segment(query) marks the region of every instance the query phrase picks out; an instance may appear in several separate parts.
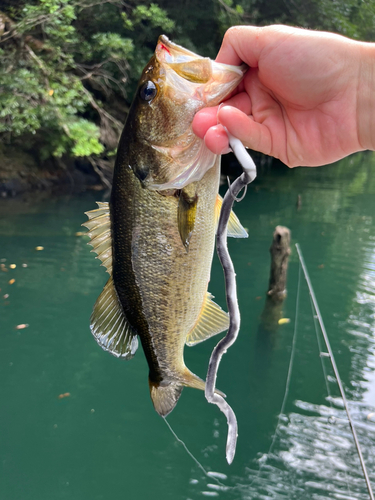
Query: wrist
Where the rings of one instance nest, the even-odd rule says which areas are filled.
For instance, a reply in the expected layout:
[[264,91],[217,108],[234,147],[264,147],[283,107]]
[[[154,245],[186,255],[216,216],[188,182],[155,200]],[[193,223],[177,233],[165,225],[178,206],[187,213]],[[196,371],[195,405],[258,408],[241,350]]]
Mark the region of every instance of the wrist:
[[360,43],[359,53],[360,61],[357,88],[357,121],[358,139],[362,149],[375,150],[375,43]]

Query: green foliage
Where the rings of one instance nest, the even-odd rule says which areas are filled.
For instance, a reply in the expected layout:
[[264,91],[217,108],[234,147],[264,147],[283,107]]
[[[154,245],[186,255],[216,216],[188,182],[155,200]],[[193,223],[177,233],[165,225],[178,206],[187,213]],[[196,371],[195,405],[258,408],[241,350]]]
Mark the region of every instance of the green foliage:
[[104,57],[116,59],[127,58],[129,57],[133,50],[133,44],[132,40],[122,38],[119,34],[115,33],[98,33],[91,38],[91,39],[96,50],[95,51],[96,55],[100,55]]
[[236,3],[232,0],[218,0],[217,5],[217,19],[218,17],[220,31],[222,35],[230,26],[248,24],[256,24],[257,18],[257,12],[255,8],[255,0],[238,0]]
[[145,5],[139,5],[135,7],[132,14],[133,18],[133,23],[132,21],[133,28],[138,25],[147,21],[149,22],[152,27],[161,28],[167,31],[173,30],[175,25],[174,21],[168,18],[165,11],[156,4],[152,3],[149,6]]
[[[106,0],[96,3],[89,0],[34,0],[13,4],[6,13],[0,12],[0,16],[7,26],[0,42],[0,138],[8,141],[17,141],[17,136],[35,136],[42,157],[67,155],[80,157],[104,154],[109,157],[114,146],[107,148],[100,141],[100,129],[104,115],[106,119],[105,125],[112,124],[117,134],[125,115],[116,116],[118,108],[122,109],[128,105],[127,91],[130,85],[129,78],[134,66],[139,76],[138,65],[146,62],[151,52],[145,45],[145,39],[149,37],[152,44],[162,28],[173,29],[174,24],[165,11],[153,3],[136,1],[125,8],[121,0]],[[139,51],[136,57],[132,56],[135,50]],[[123,103],[119,106],[115,103],[119,100]]]
[[309,28],[334,32],[356,39],[371,41],[375,39],[375,0],[295,0],[291,1],[279,0],[273,0],[266,2],[263,0],[257,0],[254,4],[256,10],[257,10],[258,22],[261,25],[276,23],[281,23]]
[[104,151],[104,146],[99,142],[100,130],[94,123],[82,118],[79,118],[64,122],[64,126],[66,133],[61,140],[55,143],[55,148],[53,152],[54,156],[60,157],[65,153],[69,152],[75,156],[80,157],[98,155]]

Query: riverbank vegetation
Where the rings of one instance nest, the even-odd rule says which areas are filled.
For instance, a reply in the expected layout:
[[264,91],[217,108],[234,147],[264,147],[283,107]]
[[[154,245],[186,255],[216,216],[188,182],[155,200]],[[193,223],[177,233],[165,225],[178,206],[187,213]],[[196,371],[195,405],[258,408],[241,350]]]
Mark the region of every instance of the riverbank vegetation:
[[[159,34],[164,32],[174,41],[203,55],[215,57],[225,31],[230,25],[282,23],[336,32],[356,39],[375,40],[375,0],[238,0],[185,0],[179,3],[168,0],[33,0],[3,0],[0,16],[0,182],[13,177],[20,167],[23,172],[48,167],[48,171],[80,170],[94,173],[105,183],[109,183],[117,144],[139,75],[153,51]],[[16,158],[21,152],[31,158],[29,164],[18,165]]]

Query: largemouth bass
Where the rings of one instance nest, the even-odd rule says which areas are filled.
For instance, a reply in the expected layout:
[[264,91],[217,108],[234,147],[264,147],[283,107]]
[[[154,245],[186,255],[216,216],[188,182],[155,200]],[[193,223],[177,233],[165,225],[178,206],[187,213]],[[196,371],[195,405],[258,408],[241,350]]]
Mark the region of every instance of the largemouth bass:
[[[220,64],[199,56],[169,41],[167,37],[161,35],[153,56],[143,71],[119,144],[109,204],[98,202],[99,208],[86,213],[90,220],[84,224],[89,229],[90,243],[110,275],[109,279],[95,305],[91,318],[91,330],[100,347],[119,357],[130,359],[137,349],[139,336],[149,367],[149,387],[155,410],[163,417],[173,410],[184,386],[205,390],[205,383],[185,366],[183,354],[185,344],[194,345],[228,328],[228,316],[212,299],[207,291],[214,248],[215,234],[221,202],[218,192],[220,173],[220,158],[209,151],[202,140],[194,135],[191,126],[194,115],[200,108],[218,105],[238,84],[246,68]],[[236,217],[232,214],[228,234],[237,237],[248,236]]]

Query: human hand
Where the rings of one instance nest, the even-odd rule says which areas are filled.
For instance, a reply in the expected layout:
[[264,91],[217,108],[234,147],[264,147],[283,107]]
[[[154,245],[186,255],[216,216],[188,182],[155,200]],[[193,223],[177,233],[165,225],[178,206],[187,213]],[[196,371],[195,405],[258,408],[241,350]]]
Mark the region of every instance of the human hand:
[[245,62],[250,66],[242,82],[228,100],[220,107],[202,109],[194,118],[193,129],[198,136],[204,137],[207,147],[215,153],[220,154],[228,151],[228,140],[224,126],[247,147],[278,158],[289,166],[316,166],[333,162],[354,152],[366,149],[375,149],[375,104],[373,95],[375,88],[375,44],[354,41],[338,35],[283,26],[270,26],[262,28],[247,26],[241,26],[228,29],[217,57],[218,62],[235,65]]

